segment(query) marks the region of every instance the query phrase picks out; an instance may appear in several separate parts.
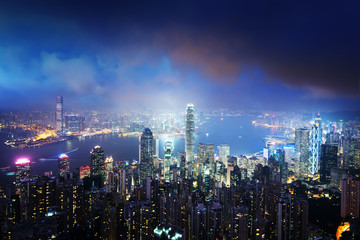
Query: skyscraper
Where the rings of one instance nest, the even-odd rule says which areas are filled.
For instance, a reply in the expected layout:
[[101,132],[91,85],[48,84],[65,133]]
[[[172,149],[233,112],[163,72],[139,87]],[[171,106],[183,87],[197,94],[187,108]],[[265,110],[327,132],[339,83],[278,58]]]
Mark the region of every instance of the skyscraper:
[[15,163],[16,173],[15,171],[16,179],[16,187],[19,188],[20,188],[22,182],[25,178],[29,178],[31,173],[30,164],[30,160],[29,160],[25,158],[21,158],[23,159],[18,159]]
[[306,232],[308,221],[308,201],[289,195],[291,194],[287,194],[281,196],[278,203],[277,229],[277,239],[281,240],[285,239],[296,239],[303,240],[307,239],[307,230]]
[[104,153],[103,149],[100,146],[96,146],[92,149],[90,159],[90,176],[93,177],[101,177],[102,179],[102,181],[104,181],[105,173],[105,162]]
[[152,176],[153,170],[153,162],[152,164],[153,157],[153,153],[154,149],[153,144],[154,140],[153,135],[150,129],[149,128],[145,128],[140,138],[140,157],[139,161],[140,165],[140,180],[141,184],[145,180],[147,176]]
[[295,134],[295,151],[297,158],[297,170],[300,174],[301,176],[308,171],[309,159],[309,130],[304,128],[299,128],[301,129],[296,129]]
[[169,181],[170,179],[170,170],[171,160],[173,155],[173,151],[174,149],[172,141],[166,141],[164,148],[164,174],[165,180]]
[[70,168],[69,157],[65,154],[60,154],[58,158],[58,166],[59,176],[64,177],[65,175],[69,173]]
[[56,114],[56,132],[61,133],[63,130],[63,100],[62,96],[57,96]]
[[194,158],[195,142],[195,116],[194,105],[192,104],[188,104],[187,106],[186,119],[185,146],[186,158],[187,162],[193,162]]
[[324,182],[329,183],[331,179],[331,169],[335,168],[336,170],[337,166],[337,160],[338,146],[334,144],[323,144],[321,148],[320,165],[320,171],[319,169],[320,174],[320,178],[321,182]]
[[351,216],[355,218],[358,218],[360,214],[360,181],[355,179],[347,178],[342,180],[341,185],[341,217],[346,218],[344,217]]
[[318,115],[315,119],[315,123],[312,126],[310,133],[310,153],[309,164],[310,162],[309,170],[310,174],[314,175],[314,174],[318,173],[319,167],[319,163],[321,144],[322,134],[321,123],[321,119],[319,113]]
[[354,168],[359,169],[360,167],[360,137],[358,136],[354,136],[350,137],[345,137],[342,142],[343,150],[343,166],[341,166],[345,169]]
[[227,159],[230,154],[230,146],[226,144],[222,144],[217,147],[219,152],[219,160],[225,164],[227,167]]

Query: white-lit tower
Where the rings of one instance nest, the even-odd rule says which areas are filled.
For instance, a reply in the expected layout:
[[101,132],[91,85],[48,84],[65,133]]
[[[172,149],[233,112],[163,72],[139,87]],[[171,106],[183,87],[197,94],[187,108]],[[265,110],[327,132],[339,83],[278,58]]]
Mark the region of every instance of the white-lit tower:
[[194,160],[195,140],[195,115],[194,106],[193,104],[189,104],[187,105],[186,116],[186,122],[185,143],[186,161],[189,162],[193,162]]
[[63,130],[63,100],[62,96],[57,96],[56,113],[56,132],[61,133]]
[[170,181],[170,167],[173,154],[173,151],[174,149],[172,141],[166,141],[164,148],[164,177],[166,181]]
[[319,169],[320,152],[322,135],[321,123],[321,119],[319,113],[318,115],[315,119],[315,123],[312,126],[310,132],[310,137],[309,146],[310,154],[309,161],[310,163],[309,170],[312,175],[317,174]]

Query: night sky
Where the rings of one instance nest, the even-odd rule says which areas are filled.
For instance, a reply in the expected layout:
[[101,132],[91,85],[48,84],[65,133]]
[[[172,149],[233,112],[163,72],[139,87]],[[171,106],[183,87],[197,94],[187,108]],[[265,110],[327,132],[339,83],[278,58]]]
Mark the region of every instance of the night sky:
[[55,110],[56,95],[63,95],[65,110],[109,110],[113,111],[150,109],[159,110],[184,110],[187,103],[191,102],[200,108],[215,108],[304,111],[322,111],[359,110],[360,103],[360,1],[233,1],[187,1],[123,1],[14,1],[6,0],[0,2],[0,111],[31,110]]

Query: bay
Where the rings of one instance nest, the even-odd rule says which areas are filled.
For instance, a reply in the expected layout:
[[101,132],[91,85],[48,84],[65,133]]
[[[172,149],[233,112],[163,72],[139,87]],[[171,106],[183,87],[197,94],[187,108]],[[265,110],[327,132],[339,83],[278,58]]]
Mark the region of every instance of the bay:
[[[41,175],[46,171],[51,171],[56,175],[58,166],[57,156],[65,152],[70,158],[70,167],[72,171],[81,166],[85,166],[90,164],[90,152],[93,147],[97,145],[102,147],[106,156],[112,156],[115,161],[126,160],[130,161],[134,160],[138,160],[139,152],[139,138],[135,136],[120,137],[116,134],[87,137],[83,140],[75,139],[36,148],[27,148],[19,149],[6,146],[4,142],[8,136],[8,131],[2,131],[0,134],[0,168],[10,166],[10,171],[14,171],[14,162],[19,158],[25,157],[30,159],[32,163],[31,167],[32,174]],[[251,124],[255,117],[247,116],[239,117],[209,117],[203,124],[198,126],[195,142],[196,146],[199,143],[210,143],[215,144],[215,152],[217,153],[217,146],[221,144],[226,144],[230,145],[230,154],[236,156],[242,154],[251,154],[262,150],[265,144],[264,138],[270,135],[276,134],[273,129],[261,127],[256,127]],[[164,152],[163,145],[168,140],[172,140],[174,145],[174,155],[177,156],[177,152],[183,152],[185,141],[183,136],[176,137],[168,135],[159,135],[159,154],[162,159]],[[0,184],[6,184],[14,180],[15,176],[7,176],[5,171],[0,171]]]

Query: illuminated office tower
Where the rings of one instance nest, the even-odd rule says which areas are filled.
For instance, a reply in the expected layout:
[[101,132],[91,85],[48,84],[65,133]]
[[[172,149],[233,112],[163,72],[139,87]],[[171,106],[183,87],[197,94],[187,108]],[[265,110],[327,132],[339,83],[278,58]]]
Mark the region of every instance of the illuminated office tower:
[[296,166],[297,170],[300,174],[299,175],[303,176],[303,174],[307,173],[309,157],[309,130],[304,128],[299,128],[301,129],[296,129],[295,134],[295,152],[297,157]]
[[193,104],[189,104],[187,105],[186,116],[185,143],[186,161],[188,162],[192,162],[194,161],[195,141],[195,115],[194,106]]
[[218,186],[221,186],[222,181],[223,182],[226,175],[225,171],[226,169],[226,167],[223,162],[219,161],[218,160],[215,164],[215,170],[214,168],[215,175],[215,179],[218,183]]
[[227,166],[227,159],[230,154],[230,146],[226,144],[222,144],[217,147],[219,152],[219,160],[224,163],[225,166]]
[[114,179],[113,164],[113,160],[112,156],[110,156],[105,159],[105,184],[111,186],[109,187],[113,187],[114,185]]
[[16,187],[19,188],[21,187],[21,184],[24,179],[29,179],[30,177],[31,172],[30,165],[30,160],[29,160],[25,158],[21,158],[23,159],[18,159],[15,163],[16,173],[15,171],[16,179]]
[[32,222],[39,222],[45,219],[46,214],[49,210],[51,206],[55,206],[57,198],[56,181],[57,180],[42,176],[33,181],[29,182],[28,187],[29,194],[28,195],[28,207],[26,212],[28,221],[29,220]]
[[360,137],[358,136],[354,136],[352,137],[348,137],[344,138],[342,142],[343,150],[343,160],[342,167],[345,169],[354,168],[359,169],[360,167]]
[[60,154],[58,158],[58,167],[59,175],[60,177],[64,177],[65,175],[69,173],[70,168],[70,164],[69,157],[65,154]]
[[170,169],[171,161],[173,154],[174,146],[173,148],[173,143],[171,141],[167,141],[165,144],[164,149],[164,175],[166,181],[169,181],[170,179]]
[[57,132],[61,133],[63,130],[63,100],[62,96],[57,96],[56,114],[56,132]]
[[104,181],[105,173],[105,162],[104,153],[103,149],[100,146],[96,146],[92,149],[90,159],[90,176],[93,177],[101,177],[102,179],[102,181]]
[[154,149],[153,146],[154,138],[152,133],[150,129],[149,128],[145,128],[140,138],[140,144],[139,148],[140,156],[139,162],[140,164],[139,168],[140,172],[140,182],[141,184],[145,180],[147,176],[152,176],[153,172],[153,153]]
[[318,115],[315,119],[315,123],[313,124],[311,129],[310,132],[310,139],[309,144],[310,154],[309,161],[310,165],[308,169],[309,169],[310,174],[314,175],[318,173],[319,167],[320,154],[321,144],[322,133],[321,124],[321,119],[319,113]]
[[236,158],[237,157],[229,157],[228,160],[227,170],[226,179],[226,185],[229,186],[230,186],[231,182],[231,173],[234,169]]
[[186,159],[185,154],[184,152],[180,152],[179,154],[178,152],[178,158],[180,162],[180,177],[183,179],[187,178],[186,177]]
[[211,176],[213,175],[214,171],[213,172],[214,158],[214,144],[205,144],[199,143],[198,145],[198,149],[196,166],[198,166],[197,172],[202,175],[204,179],[206,175]]

